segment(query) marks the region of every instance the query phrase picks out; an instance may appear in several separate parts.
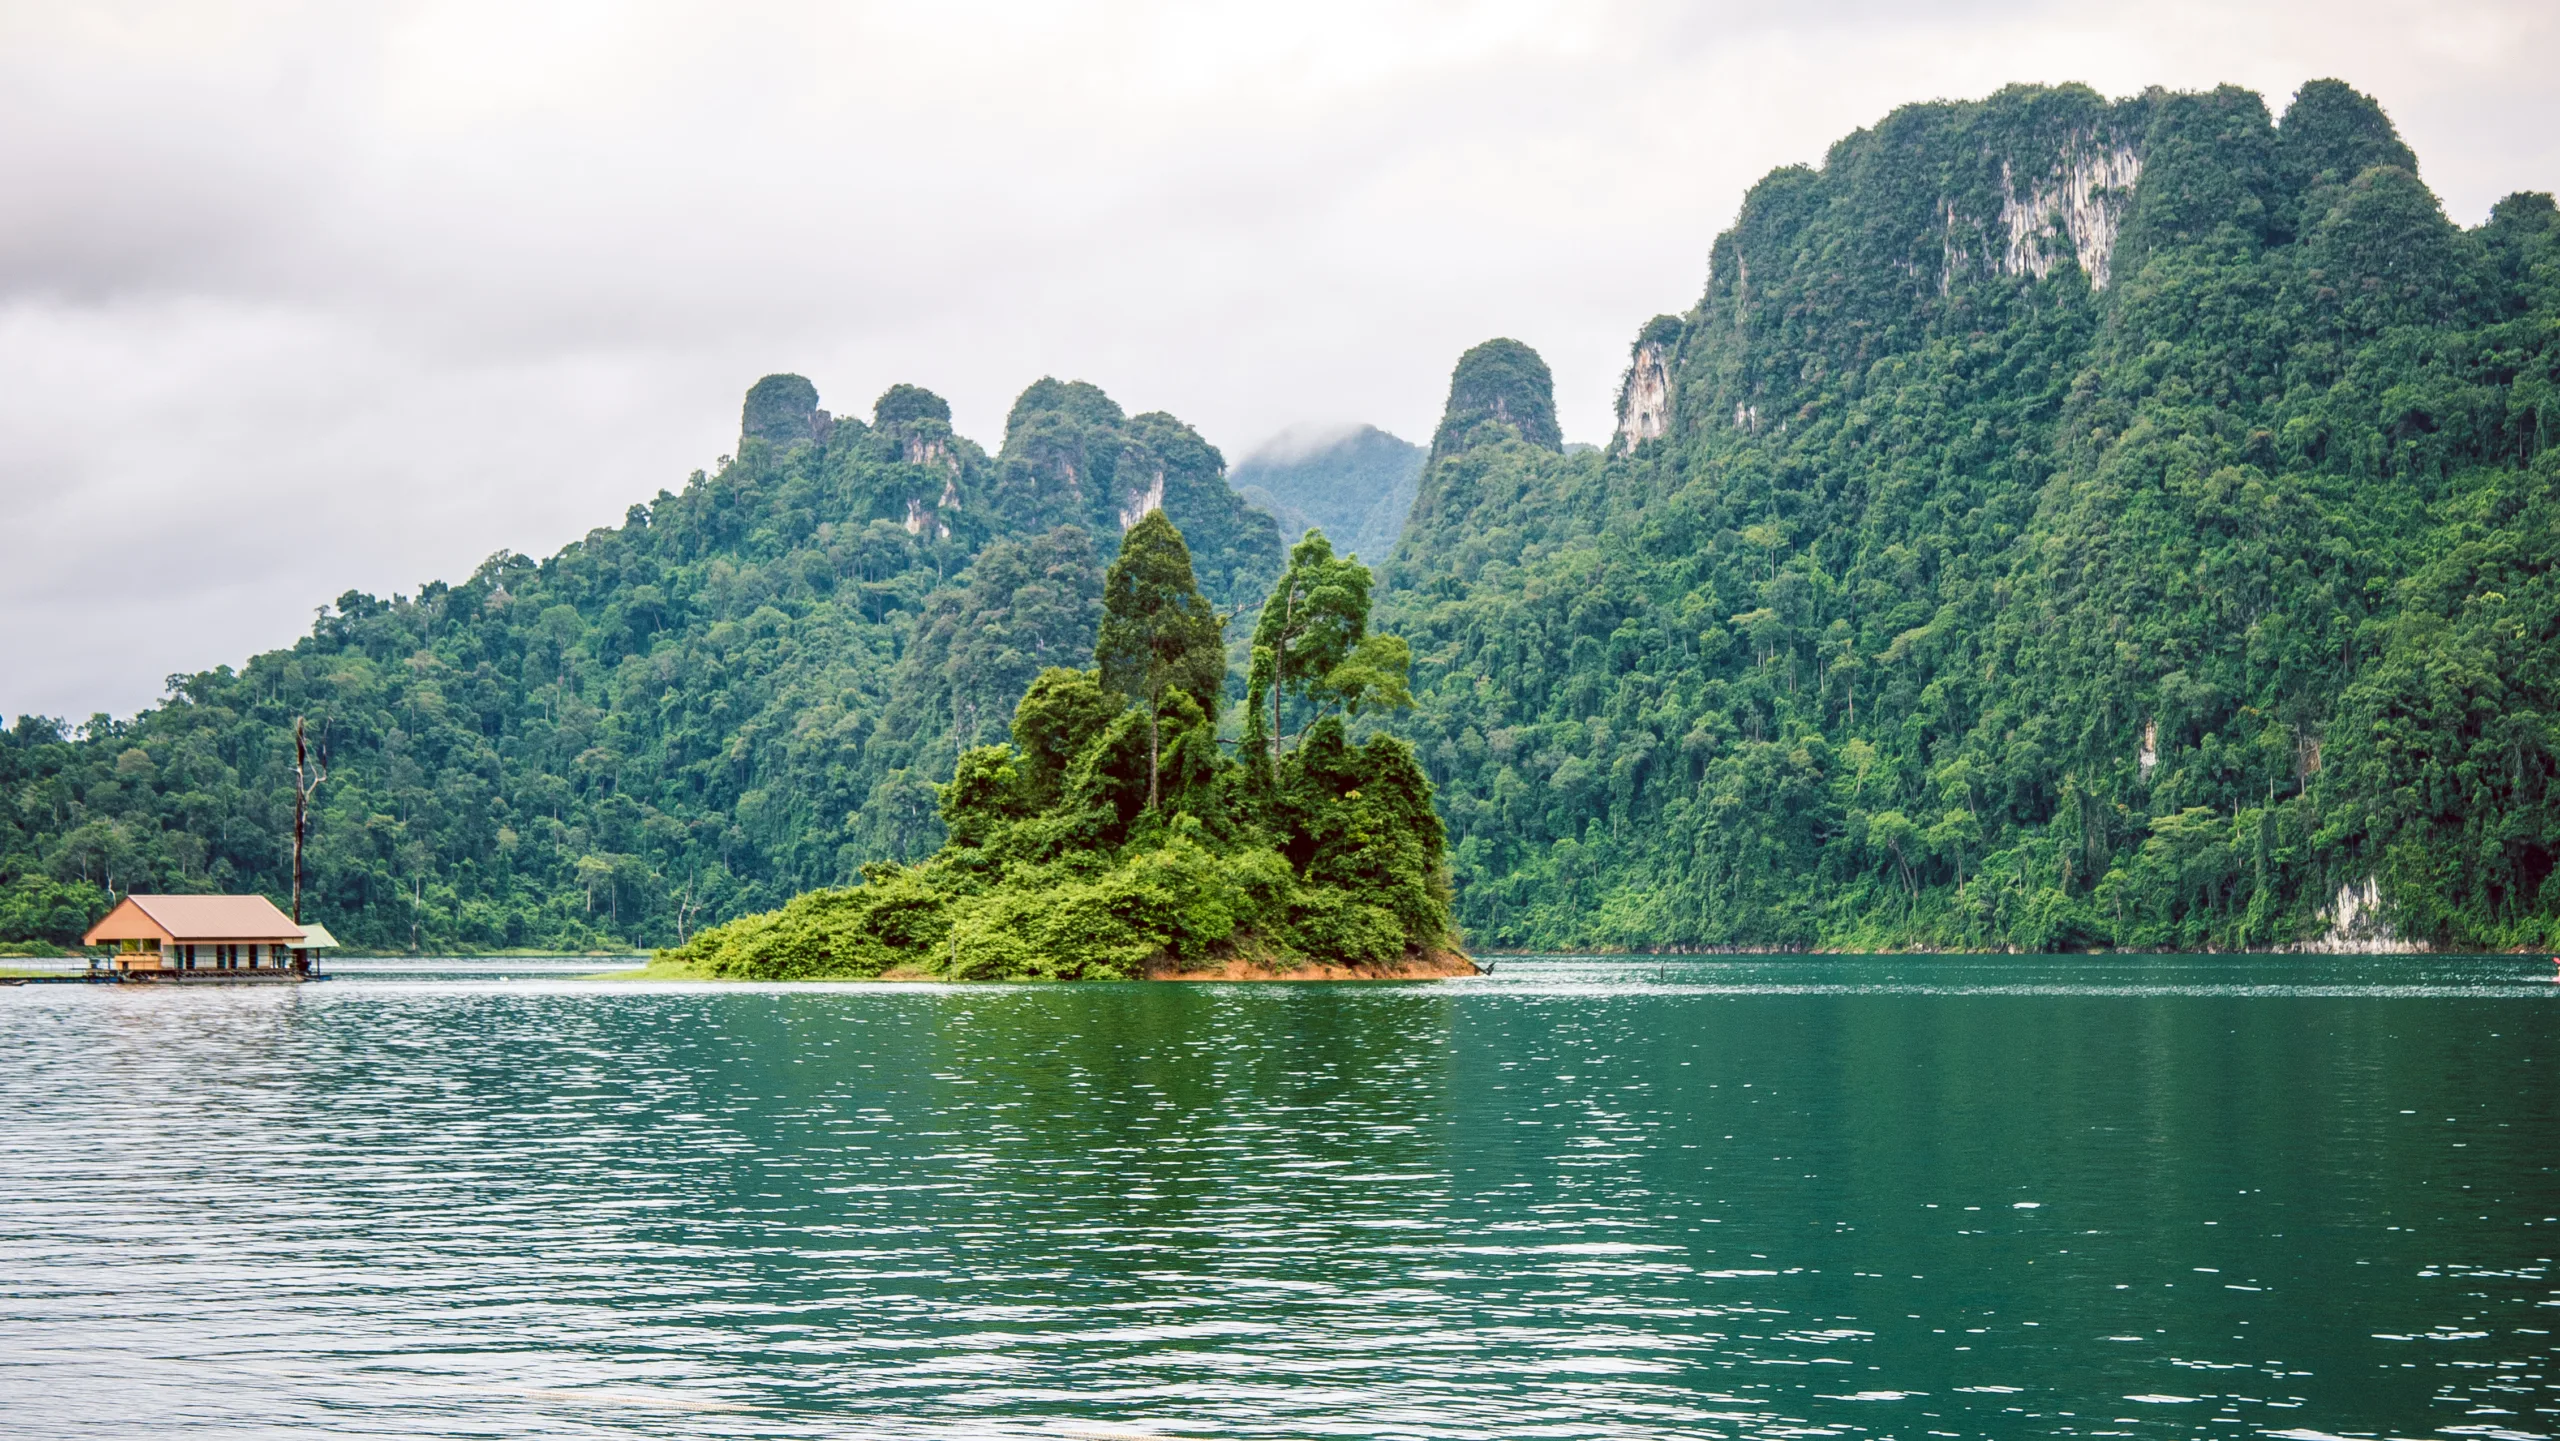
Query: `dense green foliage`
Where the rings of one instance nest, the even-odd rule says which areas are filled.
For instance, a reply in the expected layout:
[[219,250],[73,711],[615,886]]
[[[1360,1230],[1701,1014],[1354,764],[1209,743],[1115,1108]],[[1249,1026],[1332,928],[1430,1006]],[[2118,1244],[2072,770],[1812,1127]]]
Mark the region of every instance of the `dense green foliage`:
[[2012,89],[1979,103],[1912,106],[1838,144],[1821,167],[1770,174],[1715,246],[1701,303],[1643,332],[1671,356],[1668,434],[1566,457],[1530,426],[1493,419],[1468,357],[1381,604],[1415,645],[1419,712],[1408,724],[1452,826],[1459,917],[1479,945],[2265,946],[2319,936],[2369,881],[2402,937],[2465,947],[2560,943],[2560,794],[2554,794],[2560,483],[2560,233],[2549,196],[2512,196],[2476,231],[2449,224],[2377,107],[2341,84],[2315,82],[2274,125],[2257,95],[2233,89],[2108,101],[2082,88]]
[[[286,889],[291,721],[306,715],[330,749],[311,866],[315,915],[360,944],[425,948],[658,942],[819,889],[758,927],[836,930],[911,892],[917,930],[982,974],[1123,974],[1140,953],[1190,959],[1243,936],[1279,955],[1416,945],[1434,923],[1411,885],[1336,913],[1335,876],[1425,876],[1428,857],[1338,858],[1420,830],[1380,729],[1410,740],[1448,822],[1458,919],[1489,945],[2251,946],[2349,940],[2353,912],[2439,946],[2560,945],[2559,549],[2560,219],[2549,195],[2511,195],[2476,229],[2449,222],[2377,105],[2328,80],[2306,85],[2277,124],[2249,91],[2105,98],[2072,86],[1907,108],[1751,190],[1693,308],[1642,327],[1607,451],[1562,447],[1546,365],[1516,340],[1465,354],[1377,600],[1394,637],[1368,631],[1369,575],[1311,531],[1294,549],[1226,483],[1218,452],[1169,415],[1128,415],[1093,386],[1044,379],[1023,393],[993,458],[956,436],[937,396],[896,386],[865,422],[830,418],[804,379],[768,376],[748,397],[739,457],[542,563],[502,553],[469,580],[386,601],[348,594],[292,649],[173,682],[170,702],[129,722],[20,720],[0,744],[0,938],[68,938],[119,889]],[[1200,600],[1146,547],[1100,677],[1079,671],[1104,625],[1107,538],[1179,528]],[[1236,619],[1223,669],[1205,644],[1209,606]],[[1036,934],[1060,961],[1001,950]],[[1345,460],[1322,503],[1352,503]]]
[[[1132,526],[1110,571],[1095,668],[1043,670],[1016,707],[1011,742],[964,751],[939,799],[950,842],[921,865],[866,864],[862,885],[811,891],[777,910],[729,921],[660,956],[697,974],[740,979],[874,978],[893,973],[973,980],[1133,979],[1150,970],[1240,959],[1286,968],[1307,960],[1379,964],[1439,949],[1449,940],[1442,832],[1427,782],[1404,741],[1380,734],[1350,745],[1338,710],[1323,713],[1288,747],[1247,746],[1241,759],[1221,754],[1214,715],[1225,678],[1219,622],[1196,586],[1180,532],[1158,513]],[[1303,541],[1280,591],[1342,590],[1337,570],[1359,571],[1355,602],[1338,595],[1326,634],[1349,637],[1331,674],[1304,673],[1290,688],[1304,706],[1403,699],[1402,646],[1367,633],[1367,572],[1333,561],[1320,532]],[[1380,673],[1347,683],[1342,668],[1364,652]]]
[[1426,450],[1373,427],[1363,426],[1312,445],[1292,441],[1238,461],[1231,478],[1237,493],[1279,520],[1284,534],[1293,541],[1311,529],[1322,529],[1344,553],[1379,563],[1390,555],[1410,512]]
[[1125,533],[1120,553],[1104,577],[1104,614],[1094,652],[1099,683],[1109,693],[1126,698],[1144,711],[1147,729],[1148,782],[1145,806],[1158,809],[1162,716],[1168,703],[1181,698],[1200,724],[1209,726],[1212,744],[1218,704],[1227,677],[1222,621],[1197,586],[1188,552],[1178,530],[1158,511],[1143,517]]
[[1338,712],[1346,715],[1411,708],[1408,645],[1399,637],[1368,632],[1373,574],[1353,559],[1335,557],[1324,534],[1314,530],[1293,547],[1289,566],[1263,606],[1252,638],[1243,745],[1248,757],[1278,756],[1291,738],[1292,700],[1302,729]]
[[462,583],[425,585],[415,597],[345,594],[293,648],[173,681],[168,702],[127,722],[99,716],[77,730],[23,717],[0,741],[0,938],[72,939],[122,890],[290,892],[292,721],[303,715],[330,762],[315,799],[304,912],[355,946],[401,949],[627,946],[677,940],[694,928],[853,877],[859,863],[930,855],[944,840],[933,783],[965,748],[1004,736],[1015,699],[1043,668],[1087,656],[1102,614],[1102,537],[1153,503],[1200,536],[1209,597],[1230,604],[1259,597],[1282,566],[1278,530],[1224,487],[1218,453],[1169,415],[1126,416],[1093,386],[1042,381],[1023,395],[997,457],[952,434],[947,404],[910,385],[883,394],[870,424],[827,417],[807,380],[776,375],[748,394],[738,457],[542,561],[502,552]]

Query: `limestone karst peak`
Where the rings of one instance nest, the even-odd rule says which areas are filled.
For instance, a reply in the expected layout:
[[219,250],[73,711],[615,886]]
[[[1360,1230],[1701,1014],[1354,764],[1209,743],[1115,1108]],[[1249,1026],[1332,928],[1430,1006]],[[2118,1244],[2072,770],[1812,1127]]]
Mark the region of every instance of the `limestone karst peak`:
[[931,390],[910,384],[901,383],[890,386],[874,404],[874,425],[885,431],[920,421],[935,422],[946,428],[950,425],[952,413],[948,402]]
[[2283,167],[2288,181],[2297,189],[2324,183],[2346,184],[2373,166],[2392,166],[2416,175],[2419,163],[2378,103],[2341,81],[2321,78],[2302,85],[2278,125]]
[[1501,438],[1505,434],[1546,450],[1562,450],[1562,441],[1554,410],[1552,374],[1534,348],[1514,339],[1494,338],[1464,352],[1453,371],[1448,401],[1432,447],[1434,459]]
[[823,441],[832,425],[832,418],[818,406],[819,395],[814,385],[802,375],[778,372],[761,378],[747,391],[742,412],[741,449],[748,440],[761,440],[780,449]]

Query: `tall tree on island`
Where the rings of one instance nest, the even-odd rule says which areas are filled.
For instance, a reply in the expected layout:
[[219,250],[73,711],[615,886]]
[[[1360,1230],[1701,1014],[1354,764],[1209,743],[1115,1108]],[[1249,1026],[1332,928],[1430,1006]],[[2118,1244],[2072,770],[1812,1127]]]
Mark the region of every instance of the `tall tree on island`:
[[1131,526],[1104,580],[1104,613],[1095,651],[1102,686],[1147,707],[1149,730],[1149,811],[1160,804],[1160,715],[1169,691],[1179,688],[1197,702],[1205,715],[1214,720],[1225,674],[1222,620],[1196,584],[1190,553],[1180,532],[1161,511],[1153,511]]
[[[1353,711],[1409,707],[1413,703],[1405,684],[1410,650],[1402,639],[1368,633],[1372,572],[1352,557],[1337,558],[1322,530],[1311,529],[1291,551],[1288,567],[1264,607],[1253,639],[1248,698],[1247,751],[1276,761],[1285,733],[1283,699],[1293,692],[1315,706],[1319,715],[1329,702]],[[1263,731],[1266,707],[1269,715],[1267,735]]]

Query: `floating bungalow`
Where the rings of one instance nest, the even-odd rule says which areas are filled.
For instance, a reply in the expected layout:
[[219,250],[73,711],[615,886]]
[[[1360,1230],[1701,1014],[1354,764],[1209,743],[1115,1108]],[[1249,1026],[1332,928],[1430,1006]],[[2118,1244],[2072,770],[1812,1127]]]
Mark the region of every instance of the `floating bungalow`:
[[306,978],[314,971],[313,952],[336,945],[323,926],[297,924],[265,897],[254,895],[129,895],[83,935],[84,946],[112,946],[109,955],[91,960],[93,970],[106,970],[120,979],[198,979],[283,980]]

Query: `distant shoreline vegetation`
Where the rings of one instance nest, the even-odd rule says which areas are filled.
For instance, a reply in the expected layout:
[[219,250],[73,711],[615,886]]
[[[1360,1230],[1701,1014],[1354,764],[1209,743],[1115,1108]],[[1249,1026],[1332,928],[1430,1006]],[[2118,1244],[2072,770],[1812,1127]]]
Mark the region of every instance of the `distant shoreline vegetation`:
[[1042,670],[1015,707],[1009,743],[966,750],[937,798],[949,842],[920,864],[866,863],[861,885],[810,891],[776,910],[727,921],[659,954],[651,973],[747,980],[925,978],[972,981],[1127,980],[1191,972],[1260,979],[1313,968],[1378,975],[1470,973],[1450,934],[1443,840],[1428,781],[1405,742],[1382,734],[1351,742],[1346,717],[1409,706],[1404,642],[1368,631],[1370,572],[1333,554],[1320,530],[1305,536],[1259,615],[1241,738],[1229,755],[1216,725],[1227,671],[1222,618],[1199,589],[1181,532],[1159,511],[1132,524],[1107,575],[1093,667]]

